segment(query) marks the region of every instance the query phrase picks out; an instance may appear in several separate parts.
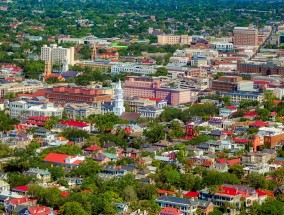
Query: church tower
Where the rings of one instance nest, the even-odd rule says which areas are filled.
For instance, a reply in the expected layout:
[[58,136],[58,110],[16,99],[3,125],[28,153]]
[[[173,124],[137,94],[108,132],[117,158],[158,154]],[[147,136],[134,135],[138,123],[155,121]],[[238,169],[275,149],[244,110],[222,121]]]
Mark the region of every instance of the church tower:
[[121,86],[121,82],[120,79],[117,85],[116,84],[115,95],[115,99],[114,104],[113,111],[115,115],[119,116],[124,112],[125,112],[124,102],[123,95],[123,90]]

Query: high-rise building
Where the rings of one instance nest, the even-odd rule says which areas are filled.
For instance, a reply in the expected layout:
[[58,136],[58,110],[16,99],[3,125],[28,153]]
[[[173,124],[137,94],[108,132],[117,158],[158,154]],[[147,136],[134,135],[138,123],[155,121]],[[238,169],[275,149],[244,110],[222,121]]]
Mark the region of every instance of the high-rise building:
[[74,47],[66,48],[60,47],[62,46],[57,46],[56,44],[52,44],[49,48],[47,45],[44,45],[41,49],[41,60],[51,62],[52,65],[59,63],[59,64],[64,63],[65,59],[67,62],[67,63],[73,66],[74,64]]
[[251,27],[235,27],[233,33],[234,31],[234,47],[247,46],[257,46],[258,42],[258,29]]
[[123,90],[121,86],[121,82],[120,79],[115,90],[115,98],[113,111],[115,115],[119,116],[124,112],[125,112],[124,102],[123,95]]

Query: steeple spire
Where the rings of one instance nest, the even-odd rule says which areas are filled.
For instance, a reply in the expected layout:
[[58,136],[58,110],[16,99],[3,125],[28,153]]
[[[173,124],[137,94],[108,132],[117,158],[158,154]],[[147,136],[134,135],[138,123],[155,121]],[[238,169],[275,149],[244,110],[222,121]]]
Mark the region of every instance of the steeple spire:
[[123,95],[123,91],[120,79],[116,85],[115,94],[115,99],[114,104],[113,111],[115,115],[119,116],[124,112],[125,112],[124,102]]

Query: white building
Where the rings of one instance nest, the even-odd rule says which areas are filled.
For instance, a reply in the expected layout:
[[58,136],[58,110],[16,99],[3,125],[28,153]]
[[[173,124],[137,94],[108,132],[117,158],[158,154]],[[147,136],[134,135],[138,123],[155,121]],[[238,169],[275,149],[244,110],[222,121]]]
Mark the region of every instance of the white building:
[[254,101],[262,102],[264,98],[264,97],[263,93],[254,92],[242,91],[236,91],[232,92],[220,92],[220,95],[223,96],[229,96],[232,103],[237,104],[241,101],[243,100]]
[[121,64],[116,64],[111,66],[111,73],[113,74],[126,73],[130,73],[144,75],[152,74],[156,72],[158,70],[154,67],[156,66],[150,66],[142,65],[131,63],[125,63]]
[[41,49],[41,60],[46,61],[50,61],[52,65],[55,64],[60,63],[60,64],[64,62],[65,58],[69,64],[73,66],[75,64],[74,59],[74,47],[66,48],[60,47],[62,46],[57,46],[57,44],[53,44],[49,47],[46,45],[44,45]]
[[124,102],[123,95],[123,90],[121,86],[121,82],[120,79],[115,90],[115,98],[113,111],[115,115],[119,116],[124,112],[125,112]]
[[87,37],[77,38],[60,38],[58,39],[58,43],[74,43],[79,45],[80,44],[85,44],[89,43],[91,44],[106,43],[110,43],[106,40],[108,39],[104,39],[98,38],[94,36],[85,36]]
[[53,103],[44,103],[44,104],[30,107],[25,111],[26,117],[27,118],[31,116],[42,116],[49,117],[54,116],[58,118],[62,118],[62,114],[64,109],[63,107],[55,107]]
[[228,42],[218,42],[216,43],[212,43],[210,46],[216,50],[218,51],[225,52],[233,51],[233,44]]
[[54,104],[52,103],[31,102],[27,102],[25,101],[20,101],[16,101],[10,102],[9,107],[10,105],[10,118],[25,119],[26,119],[30,116],[55,116],[62,119],[63,107],[54,107]]
[[155,106],[144,106],[146,107],[139,108],[137,111],[137,113],[141,114],[141,117],[148,118],[157,118],[163,111],[163,109],[158,108]]

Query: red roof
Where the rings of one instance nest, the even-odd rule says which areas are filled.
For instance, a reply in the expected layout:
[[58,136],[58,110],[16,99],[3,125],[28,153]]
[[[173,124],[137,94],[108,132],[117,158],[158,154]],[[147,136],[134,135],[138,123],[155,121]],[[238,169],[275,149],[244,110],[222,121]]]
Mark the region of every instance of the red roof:
[[151,100],[158,102],[163,100],[165,99],[159,98],[153,98],[145,97],[141,97],[139,98],[143,98]]
[[49,215],[51,213],[51,209],[45,206],[39,206],[37,207],[33,207],[28,209],[29,213],[32,215]]
[[230,106],[225,107],[228,109],[232,109],[233,110],[237,109],[237,107],[232,105]]
[[170,207],[167,207],[163,208],[160,212],[160,214],[167,215],[181,215],[184,214],[180,211],[178,210],[180,209]]
[[69,192],[63,191],[61,193],[62,198],[63,197],[67,197],[71,194]]
[[249,194],[245,192],[231,187],[221,186],[220,187],[222,191],[220,192],[216,192],[219,194],[227,195],[232,196],[236,196],[240,195],[244,197],[246,197],[250,196]]
[[271,112],[270,115],[273,116],[277,116],[277,112]]
[[[57,163],[62,164],[66,164],[65,159],[66,161],[67,157],[75,158],[76,156],[67,155],[67,154],[50,153],[44,158],[45,163],[46,162]],[[79,164],[83,162],[82,160],[76,160],[72,163],[70,164],[75,164],[75,165]]]
[[234,159],[232,159],[227,161],[227,163],[230,167],[231,166],[235,164],[239,163],[242,161],[238,158]]
[[269,81],[256,80],[252,81],[255,83],[253,84],[266,85],[270,83]]
[[15,187],[12,189],[13,191],[22,192],[28,192],[29,188],[29,187],[25,185],[23,186],[19,186]]
[[212,166],[213,164],[213,162],[209,160],[205,161],[201,164],[201,166],[208,167]]
[[246,117],[255,117],[259,115],[255,112],[249,112],[244,115]]
[[237,143],[245,144],[249,142],[249,140],[241,138],[233,138],[233,140],[236,144]]
[[258,196],[266,196],[264,195],[268,196],[273,197],[273,193],[271,191],[258,189],[256,191],[258,194]]
[[93,145],[84,149],[86,151],[97,151],[102,150],[102,148],[96,145]]
[[259,120],[255,121],[255,122],[251,124],[251,126],[258,127],[265,127],[269,126],[269,123],[267,122],[263,122],[262,120]]
[[193,198],[198,198],[199,194],[199,192],[196,192],[190,191],[183,195],[184,197]]
[[159,194],[164,194],[173,195],[176,193],[173,191],[171,191],[158,189],[157,192]]
[[15,198],[4,201],[8,204],[11,203],[14,205],[17,205],[25,203],[30,201],[34,201],[35,200],[31,200],[29,199],[25,196],[20,198]]
[[222,164],[227,162],[227,159],[226,158],[222,158],[218,160],[215,162]]
[[64,124],[69,126],[72,127],[86,127],[89,125],[87,124],[86,123],[74,120],[70,120],[68,121],[61,121],[60,124]]

